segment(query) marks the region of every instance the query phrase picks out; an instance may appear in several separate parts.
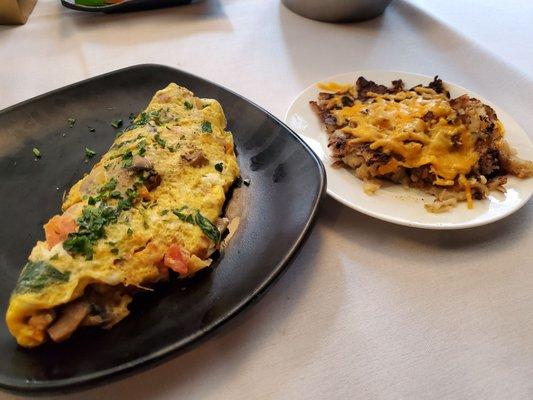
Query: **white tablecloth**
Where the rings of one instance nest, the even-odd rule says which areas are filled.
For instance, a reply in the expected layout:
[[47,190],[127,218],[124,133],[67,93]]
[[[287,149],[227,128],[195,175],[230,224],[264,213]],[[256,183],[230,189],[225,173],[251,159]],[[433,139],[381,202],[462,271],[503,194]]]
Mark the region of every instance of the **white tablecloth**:
[[[214,338],[173,360],[122,381],[68,396],[73,399],[349,399],[533,399],[533,202],[512,216],[490,226],[462,231],[424,231],[392,225],[361,215],[328,198],[324,203],[314,231],[289,270],[256,305],[220,330]],[[293,98],[307,85],[329,75],[360,69],[390,69],[437,75],[469,88],[502,106],[531,133],[533,123],[533,4],[528,0],[468,0],[457,2],[430,0],[394,1],[383,17],[360,24],[326,24],[304,19],[283,8],[278,1],[211,0],[184,7],[112,16],[86,14],[62,8],[58,1],[41,0],[25,26],[0,28],[0,108],[82,79],[122,67],[142,63],[161,63],[187,70],[228,87],[282,117]],[[2,400],[13,396],[0,392]]]

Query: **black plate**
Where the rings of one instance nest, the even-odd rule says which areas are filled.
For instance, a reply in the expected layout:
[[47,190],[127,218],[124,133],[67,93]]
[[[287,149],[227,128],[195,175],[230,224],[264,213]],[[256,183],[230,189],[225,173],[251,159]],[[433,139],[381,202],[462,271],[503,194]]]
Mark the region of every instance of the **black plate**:
[[[10,292],[14,286],[19,272],[35,242],[43,237],[42,224],[59,209],[63,192],[86,173],[96,161],[84,162],[84,149],[88,146],[102,155],[113,141],[116,131],[109,123],[119,117],[126,121],[129,114],[143,109],[156,91],[172,81],[189,88],[199,96],[219,99],[226,113],[229,127],[234,134],[242,176],[252,182],[235,190],[227,212],[241,214],[241,223],[229,246],[212,270],[206,271],[186,282],[180,281],[162,287],[158,293],[144,295],[133,302],[131,315],[111,330],[85,329],[75,334],[69,341],[59,344],[48,343],[39,348],[29,350],[18,347],[3,323],[0,330],[0,386],[8,390],[24,392],[65,391],[110,379],[159,362],[208,333],[236,314],[265,290],[287,265],[309,231],[325,188],[325,175],[322,164],[310,149],[287,127],[267,112],[231,91],[184,72],[158,65],[139,65],[103,75],[68,86],[0,111],[0,179],[2,183],[0,236],[1,310],[5,313]],[[43,157],[35,162],[32,147],[40,148]],[[69,129],[67,121],[70,116],[77,119],[75,126]],[[88,126],[97,129],[90,133]]]
[[143,10],[189,4],[193,0],[125,0],[120,3],[103,6],[87,6],[75,3],[75,0],[61,0],[61,3],[66,7],[77,11],[100,12],[108,13],[136,11]]

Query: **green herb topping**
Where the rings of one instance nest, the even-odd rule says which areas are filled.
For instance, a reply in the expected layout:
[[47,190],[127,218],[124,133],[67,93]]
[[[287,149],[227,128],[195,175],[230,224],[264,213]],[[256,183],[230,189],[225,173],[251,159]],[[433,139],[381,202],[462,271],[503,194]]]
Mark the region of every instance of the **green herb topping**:
[[189,214],[185,214],[183,211],[188,208],[186,206],[180,207],[182,208],[171,210],[180,220],[192,224],[196,224],[208,238],[216,244],[220,242],[221,238],[221,234],[217,227],[210,221],[206,218],[197,210],[195,215]]
[[68,118],[67,121],[68,124],[71,129],[75,124],[76,122],[76,119],[72,118]]
[[87,158],[91,158],[96,155],[96,152],[88,148],[85,148],[85,155]]
[[85,256],[87,260],[91,260],[93,255],[93,246],[96,241],[105,236],[105,226],[117,220],[120,210],[114,208],[106,205],[104,203],[100,203],[99,207],[91,206],[86,206],[82,211],[82,216],[77,219],[77,223],[79,227],[78,231],[74,233],[70,233],[63,244],[64,249],[74,254],[80,254]]
[[132,166],[133,164],[133,155],[131,150],[129,151],[128,151],[122,155],[122,164],[124,168],[128,168]]
[[181,211],[185,210],[187,207],[188,206],[184,206],[178,209],[173,209],[172,212],[182,221],[194,224],[194,219],[191,214],[186,214]]
[[155,141],[163,148],[165,148],[166,144],[166,142],[165,140],[161,138],[159,133],[158,133],[154,135],[154,137]]
[[41,153],[39,149],[37,148],[33,148],[32,151],[33,154],[36,158],[40,158],[41,157]]
[[122,119],[119,119],[115,120],[111,122],[111,126],[115,128],[116,129],[120,128],[121,127],[123,123]]
[[99,192],[100,194],[104,194],[112,191],[115,190],[116,187],[118,182],[116,178],[111,178],[107,183],[103,185],[99,188]]
[[201,126],[202,132],[208,133],[212,133],[212,127],[211,122],[207,121],[204,121]]
[[70,275],[70,271],[61,272],[49,263],[44,261],[39,261],[35,262],[29,261],[24,267],[18,280],[14,292],[17,293],[23,293],[40,291],[44,288],[53,284],[68,282]]
[[195,220],[196,224],[211,241],[217,244],[219,243],[221,238],[221,234],[217,227],[210,221],[206,218],[198,211],[197,211],[195,216]]
[[191,109],[193,108],[193,104],[191,102],[187,101],[185,101],[184,104],[185,107],[190,110]]
[[[121,212],[130,209],[138,195],[136,188],[128,188],[125,192],[125,199],[121,192],[116,189],[118,181],[113,178],[99,188],[98,196],[88,198],[88,205],[83,208],[82,214],[76,221],[79,228],[77,232],[69,234],[63,245],[64,249],[73,254],[80,254],[85,256],[88,260],[92,259],[93,253],[93,246],[98,239],[105,237],[105,227],[111,223],[116,222]],[[110,198],[117,199],[116,207],[109,206],[104,202]]]
[[144,156],[146,152],[146,147],[145,149],[146,144],[146,140],[144,138],[140,140],[138,144],[138,153],[140,156]]
[[222,172],[223,170],[223,164],[222,162],[220,163],[215,164],[214,168],[219,172]]
[[[161,115],[160,114],[161,110],[156,111],[144,112],[135,117],[132,112],[130,115],[130,119],[133,123],[123,130],[128,131],[138,127],[143,126],[147,124],[152,121],[158,126],[159,126],[163,123],[161,119]],[[132,116],[133,114],[133,118],[131,118]]]

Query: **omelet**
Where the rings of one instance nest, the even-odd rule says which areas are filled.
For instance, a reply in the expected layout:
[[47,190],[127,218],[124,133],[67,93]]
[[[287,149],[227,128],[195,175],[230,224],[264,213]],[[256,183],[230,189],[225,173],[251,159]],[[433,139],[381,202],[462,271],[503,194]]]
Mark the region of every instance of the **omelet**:
[[167,280],[170,272],[185,278],[210,265],[210,255],[219,248],[222,235],[227,225],[227,219],[221,217],[228,190],[239,175],[232,134],[226,130],[226,120],[221,105],[215,100],[198,98],[189,90],[173,83],[156,93],[146,109],[116,139],[109,150],[85,177],[73,185],[63,202],[61,214],[52,217],[44,226],[46,240],[37,242],[24,266],[10,299],[6,320],[10,332],[22,347],[36,347],[49,340],[60,342],[67,339],[77,329],[84,326],[96,326],[109,329],[128,315],[128,305],[136,292],[149,289],[157,282]]

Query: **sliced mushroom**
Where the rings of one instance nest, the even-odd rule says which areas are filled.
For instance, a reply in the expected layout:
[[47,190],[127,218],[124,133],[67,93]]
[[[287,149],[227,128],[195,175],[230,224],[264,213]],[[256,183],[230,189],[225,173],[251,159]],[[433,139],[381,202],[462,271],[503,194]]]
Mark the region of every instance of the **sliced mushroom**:
[[45,310],[39,312],[31,317],[28,322],[28,326],[29,325],[38,329],[43,330],[47,328],[51,324],[55,317],[55,313],[54,310]]
[[203,152],[199,150],[195,150],[188,153],[184,154],[180,157],[190,165],[194,167],[201,167],[205,166],[209,164],[209,160],[206,157]]
[[221,217],[223,218],[219,218],[215,221],[215,225],[219,231],[219,232],[223,233],[226,229],[227,228],[229,223],[229,219],[225,217]]
[[60,342],[69,338],[88,314],[90,310],[90,305],[87,301],[81,300],[76,300],[74,302],[67,304],[56,321],[47,331],[49,335],[54,342]]
[[148,158],[137,155],[134,155],[132,160],[132,164],[130,168],[131,169],[137,171],[145,171],[152,170],[153,168],[153,164]]

